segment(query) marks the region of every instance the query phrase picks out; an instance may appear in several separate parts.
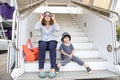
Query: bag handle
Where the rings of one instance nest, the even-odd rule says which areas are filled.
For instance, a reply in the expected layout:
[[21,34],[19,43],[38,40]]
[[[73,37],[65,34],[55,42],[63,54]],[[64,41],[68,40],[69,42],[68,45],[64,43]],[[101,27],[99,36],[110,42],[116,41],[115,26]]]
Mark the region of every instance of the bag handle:
[[31,40],[32,39],[28,39],[26,43],[27,48],[28,47],[28,43],[32,49],[33,47]]

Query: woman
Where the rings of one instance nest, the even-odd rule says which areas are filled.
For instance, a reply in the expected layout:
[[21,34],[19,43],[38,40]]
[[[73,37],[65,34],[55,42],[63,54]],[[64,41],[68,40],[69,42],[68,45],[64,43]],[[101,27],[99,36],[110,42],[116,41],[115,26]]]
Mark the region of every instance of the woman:
[[51,51],[50,52],[50,57],[51,69],[49,74],[47,75],[51,78],[56,76],[55,68],[56,66],[56,52],[57,42],[54,38],[54,31],[59,31],[59,27],[57,23],[56,24],[55,15],[50,13],[51,12],[46,11],[45,13],[41,14],[39,23],[37,23],[35,28],[38,30],[41,30],[41,34],[42,32],[41,37],[42,38],[39,42],[39,70],[40,68],[39,77],[41,78],[45,78],[46,76],[46,74],[44,70],[45,56],[46,49],[47,50]]

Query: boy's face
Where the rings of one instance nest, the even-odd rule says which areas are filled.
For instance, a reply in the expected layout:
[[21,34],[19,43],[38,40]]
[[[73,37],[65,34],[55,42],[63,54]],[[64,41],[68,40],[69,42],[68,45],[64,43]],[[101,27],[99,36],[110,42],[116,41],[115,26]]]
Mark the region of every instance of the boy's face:
[[65,43],[69,43],[69,41],[70,41],[68,36],[65,36],[63,40]]

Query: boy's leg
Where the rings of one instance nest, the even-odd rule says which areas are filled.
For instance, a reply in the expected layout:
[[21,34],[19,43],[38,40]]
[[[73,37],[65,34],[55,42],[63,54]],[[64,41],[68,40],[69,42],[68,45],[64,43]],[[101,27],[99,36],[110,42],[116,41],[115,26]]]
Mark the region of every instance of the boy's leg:
[[86,64],[79,58],[75,56],[74,57],[73,55],[72,60],[78,63],[79,65],[84,66],[89,73],[92,73],[92,71],[90,67]]
[[83,66],[84,65],[84,61],[83,61],[79,58],[75,56],[73,56],[72,59],[73,61],[78,63],[79,65]]
[[59,63],[63,65],[61,66],[64,66],[71,61],[70,57],[66,56],[65,60],[64,58],[62,62]]
[[67,56],[65,57],[67,58],[63,59],[63,61],[57,64],[56,69],[56,73],[59,73],[59,68],[62,66],[64,66],[72,60]]

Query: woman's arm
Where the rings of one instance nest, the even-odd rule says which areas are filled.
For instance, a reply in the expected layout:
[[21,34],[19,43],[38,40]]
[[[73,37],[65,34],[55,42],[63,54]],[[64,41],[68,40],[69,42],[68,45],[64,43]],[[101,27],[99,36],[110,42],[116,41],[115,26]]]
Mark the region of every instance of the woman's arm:
[[43,13],[42,15],[41,13],[40,16],[39,23],[41,23],[44,17]]
[[43,18],[43,14],[40,14],[40,18],[35,27],[36,30],[40,30],[42,26],[41,27],[41,23]]
[[56,21],[55,16],[56,15],[52,14],[52,19],[54,22],[54,30],[56,31],[60,31],[60,28]]
[[58,24],[56,24],[58,23],[54,24],[54,30],[56,31],[60,31],[60,28]]
[[42,27],[42,25],[38,22],[35,27],[36,30],[40,30]]

